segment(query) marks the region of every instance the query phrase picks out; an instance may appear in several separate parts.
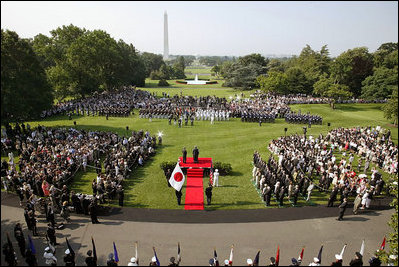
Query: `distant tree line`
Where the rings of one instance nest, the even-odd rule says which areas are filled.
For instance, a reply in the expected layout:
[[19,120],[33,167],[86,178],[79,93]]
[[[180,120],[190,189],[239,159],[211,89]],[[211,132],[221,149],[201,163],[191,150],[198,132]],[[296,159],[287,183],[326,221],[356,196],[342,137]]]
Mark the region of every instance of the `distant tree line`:
[[[61,101],[68,97],[85,97],[95,92],[118,90],[121,86],[128,85],[145,86],[145,77],[160,81],[159,85],[168,85],[167,79],[185,79],[184,68],[193,61],[195,56],[179,56],[165,62],[161,55],[145,52],[139,53],[132,44],[128,44],[121,40],[117,41],[104,31],[100,30],[90,31],[70,24],[50,31],[50,36],[40,34],[31,39],[20,38],[17,33],[1,29],[1,123],[37,117],[43,109],[50,107],[55,99]],[[374,53],[370,53],[365,46],[348,50],[335,58],[331,58],[326,44],[320,51],[314,51],[308,44],[297,57],[280,59],[268,59],[259,54],[252,54],[238,58],[210,56],[198,58],[201,63],[212,67],[213,75],[222,76],[225,80],[224,86],[245,89],[259,88],[264,91],[282,94],[302,93],[329,97],[333,99],[354,97],[367,99],[388,98],[388,103],[384,108],[385,116],[397,123],[398,99],[398,43],[384,43]]]
[[1,29],[1,118],[3,124],[12,121],[38,117],[42,110],[49,108],[55,100],[61,101],[69,97],[86,97],[95,92],[118,90],[121,86],[128,85],[145,86],[145,78],[150,77],[157,80],[161,80],[161,84],[167,84],[166,80],[184,78],[185,59],[181,56],[174,61],[165,63],[161,55],[150,53],[139,53],[132,44],[128,44],[121,40],[117,41],[103,30],[95,30],[91,31],[72,25],[59,27],[54,30],[50,31],[50,37],[40,33],[32,39],[24,39],[19,37],[16,32]]
[[312,94],[316,96],[328,97],[334,100],[353,98],[361,98],[366,100],[383,99],[390,99],[383,109],[386,117],[392,120],[397,124],[398,118],[398,43],[384,43],[374,53],[370,53],[365,46],[347,50],[335,58],[331,58],[326,44],[319,51],[315,51],[308,45],[302,49],[300,55],[288,59],[268,59],[258,54],[252,54],[239,58],[235,61],[227,61],[212,68],[212,72],[223,77],[225,81],[224,86],[249,90],[253,88],[258,88],[266,92],[271,92],[279,94]]

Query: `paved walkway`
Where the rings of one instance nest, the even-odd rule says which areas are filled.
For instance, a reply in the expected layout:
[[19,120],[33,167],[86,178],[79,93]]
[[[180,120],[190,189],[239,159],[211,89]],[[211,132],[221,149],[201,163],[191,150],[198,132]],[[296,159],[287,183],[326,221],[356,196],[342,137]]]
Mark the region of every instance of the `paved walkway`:
[[[371,257],[371,253],[380,246],[383,236],[390,230],[386,223],[394,210],[370,211],[360,215],[353,215],[347,214],[344,221],[339,222],[335,220],[337,209],[333,208],[335,217],[325,217],[284,221],[276,221],[241,223],[224,222],[218,223],[164,223],[161,215],[158,222],[122,221],[110,216],[99,218],[102,224],[92,225],[88,217],[71,216],[72,222],[63,230],[57,231],[58,242],[57,257],[60,261],[58,265],[63,266],[62,258],[65,248],[65,238],[66,236],[77,253],[77,265],[84,265],[84,260],[87,250],[91,248],[91,235],[95,239],[100,265],[106,265],[106,258],[109,253],[113,252],[112,241],[116,243],[120,259],[120,265],[126,265],[134,253],[134,242],[139,241],[139,250],[140,266],[148,265],[152,256],[152,246],[155,246],[161,265],[167,265],[169,257],[177,255],[177,242],[181,242],[182,260],[182,265],[207,265],[208,261],[213,255],[213,250],[215,246],[221,261],[228,257],[231,244],[235,245],[233,265],[245,265],[247,258],[254,258],[256,252],[260,250],[260,265],[267,265],[271,256],[275,256],[278,244],[280,248],[280,265],[289,265],[291,257],[298,257],[302,246],[306,246],[304,254],[304,266],[309,264],[313,257],[317,255],[320,246],[324,243],[323,256],[323,264],[329,265],[334,259],[334,255],[340,252],[344,243],[349,243],[343,258],[344,264],[348,264],[354,253],[360,249],[361,241],[365,238],[365,260]],[[25,236],[29,233],[25,226],[22,209],[11,205],[4,205],[2,200],[1,211],[1,227],[2,245],[5,241],[5,232],[12,233],[15,222],[23,222]],[[42,254],[46,245],[44,236],[33,238],[38,252],[39,266],[44,264]],[[286,210],[294,216],[300,216],[302,209],[293,208],[291,209],[273,209],[272,211]],[[44,216],[39,216],[39,232],[44,233],[46,226]],[[18,252],[17,243],[11,233],[14,246]],[[130,212],[131,208],[123,208],[123,213]],[[196,212],[181,211],[187,214],[195,214]],[[18,253],[19,263],[22,263],[21,257]],[[4,255],[0,260],[4,264]]]

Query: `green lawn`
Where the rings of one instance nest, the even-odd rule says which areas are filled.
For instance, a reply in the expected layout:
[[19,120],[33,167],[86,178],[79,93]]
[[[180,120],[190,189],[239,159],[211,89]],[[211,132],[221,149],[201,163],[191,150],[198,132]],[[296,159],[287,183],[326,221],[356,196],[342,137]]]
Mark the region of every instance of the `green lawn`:
[[[226,97],[227,99],[231,96],[233,97],[237,94],[241,94],[242,91],[228,87],[222,87],[221,85],[224,81],[217,83],[219,84],[203,85],[184,85],[175,83],[176,80],[168,80],[170,86],[166,87],[157,87],[158,81],[156,80],[152,80],[146,79],[146,87],[138,87],[138,89],[145,90],[156,94],[161,97],[163,92],[169,93],[170,96],[184,94],[182,95],[203,96],[214,95],[218,97]],[[245,91],[243,92],[246,97],[250,97],[248,96],[257,90],[252,90],[250,91]]]
[[197,68],[199,67],[186,67],[185,70],[185,74],[188,75],[193,75],[198,74],[200,76],[202,74],[211,74],[211,67]]
[[[257,149],[265,160],[270,154],[267,148],[270,141],[284,134],[284,127],[288,128],[287,135],[297,133],[301,134],[303,125],[296,125],[286,124],[283,119],[277,119],[275,123],[264,123],[261,128],[257,123],[243,123],[238,119],[222,122],[216,121],[214,125],[207,121],[195,122],[193,127],[189,126],[178,127],[173,125],[168,125],[167,119],[153,119],[151,123],[146,119],[139,119],[137,109],[135,115],[128,118],[110,117],[108,121],[103,117],[74,117],[71,121],[65,116],[54,117],[40,122],[29,122],[32,127],[39,125],[65,127],[73,127],[73,120],[77,120],[77,128],[112,131],[122,135],[127,134],[125,128],[137,130],[144,129],[155,135],[159,130],[164,133],[162,146],[157,148],[155,157],[145,163],[144,167],[135,170],[126,183],[125,194],[126,205],[137,207],[163,209],[184,209],[184,206],[177,206],[174,190],[168,187],[163,172],[159,166],[162,161],[177,161],[183,146],[187,147],[190,157],[193,146],[198,146],[200,153],[200,157],[212,157],[214,161],[219,161],[232,164],[233,171],[231,175],[219,177],[219,181],[221,186],[213,190],[213,204],[211,209],[248,209],[265,208],[251,181],[252,163],[253,152]],[[313,125],[308,131],[308,135],[317,135],[328,131],[327,122],[331,123],[331,128],[361,126],[374,126],[379,125],[391,129],[393,138],[397,144],[398,138],[398,129],[389,126],[389,122],[384,119],[379,104],[367,104],[337,105],[337,110],[331,110],[327,104],[319,104],[317,105],[293,105],[291,109],[316,114],[323,116],[323,125]],[[86,173],[78,172],[74,182],[72,188],[80,192],[91,193],[91,182],[96,176],[95,171],[89,169]],[[215,94],[226,97],[234,93],[234,89],[224,88],[215,90],[197,89],[190,91],[193,95],[200,95]],[[325,203],[326,196],[315,191],[313,201],[317,204]],[[161,96],[162,89],[149,89],[150,92],[156,92]],[[183,94],[189,94],[189,89],[183,88]],[[304,200],[300,198],[299,205],[304,204]],[[171,89],[178,93],[181,89]],[[183,203],[185,190],[183,188]],[[275,207],[276,202],[271,201]],[[205,183],[208,178],[203,178]]]

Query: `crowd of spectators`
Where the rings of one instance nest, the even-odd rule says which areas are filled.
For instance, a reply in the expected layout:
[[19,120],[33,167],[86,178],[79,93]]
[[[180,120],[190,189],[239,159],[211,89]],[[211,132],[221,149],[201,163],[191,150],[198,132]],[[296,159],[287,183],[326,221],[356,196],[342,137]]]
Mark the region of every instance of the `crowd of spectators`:
[[[354,196],[361,198],[361,208],[368,208],[373,196],[381,194],[385,184],[381,174],[376,167],[371,167],[372,163],[389,174],[397,173],[398,165],[398,147],[393,144],[390,132],[378,127],[373,128],[369,127],[365,128],[356,127],[348,129],[340,128],[329,131],[326,136],[320,135],[316,138],[304,135],[295,135],[277,138],[269,143],[269,149],[278,159],[271,155],[266,163],[256,151],[254,155],[253,180],[257,188],[261,190],[266,205],[270,205],[270,200],[273,195],[281,206],[286,198],[296,206],[299,193],[309,201],[314,187],[323,192],[331,192],[328,206],[332,206],[339,193],[341,204],[345,197]],[[341,160],[337,160],[336,156],[337,152],[342,154]],[[355,156],[358,157],[358,165],[354,163]],[[370,168],[372,175],[367,175]],[[318,185],[315,178],[319,178]]]
[[[39,126],[35,129],[17,124],[14,129],[7,125],[2,137],[2,151],[8,154],[9,161],[2,160],[1,167],[1,174],[2,184],[6,192],[11,191],[16,192],[19,197],[21,206],[27,205],[25,209],[27,222],[34,222],[35,211],[42,211],[47,215],[50,207],[55,212],[60,214],[67,222],[69,207],[78,213],[88,214],[90,203],[97,200],[101,203],[112,200],[118,195],[120,199],[119,205],[123,205],[122,187],[124,181],[135,166],[142,166],[147,159],[155,155],[156,137],[150,136],[149,132],[139,131],[133,131],[130,137],[120,136],[112,132],[90,131],[60,128],[50,128]],[[71,191],[69,186],[78,170],[86,172],[87,168],[96,168],[97,176],[92,183],[93,194],[83,194]],[[19,157],[18,165],[15,160],[14,151]],[[30,229],[35,233],[33,225]]]

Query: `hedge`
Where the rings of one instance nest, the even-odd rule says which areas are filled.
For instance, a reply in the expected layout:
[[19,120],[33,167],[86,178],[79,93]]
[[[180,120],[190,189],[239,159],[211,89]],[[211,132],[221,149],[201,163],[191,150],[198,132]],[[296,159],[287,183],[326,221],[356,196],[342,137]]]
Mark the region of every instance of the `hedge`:
[[[222,175],[228,175],[231,173],[232,169],[231,164],[229,163],[215,162],[214,161],[213,166],[214,169],[218,169],[219,174]],[[164,171],[165,175],[168,168],[172,170],[170,171],[173,171],[176,165],[176,162],[169,162],[165,161],[160,164],[160,168]],[[205,169],[204,172],[205,175],[209,175],[209,173],[208,169]],[[186,173],[185,168],[183,168],[183,172]]]

